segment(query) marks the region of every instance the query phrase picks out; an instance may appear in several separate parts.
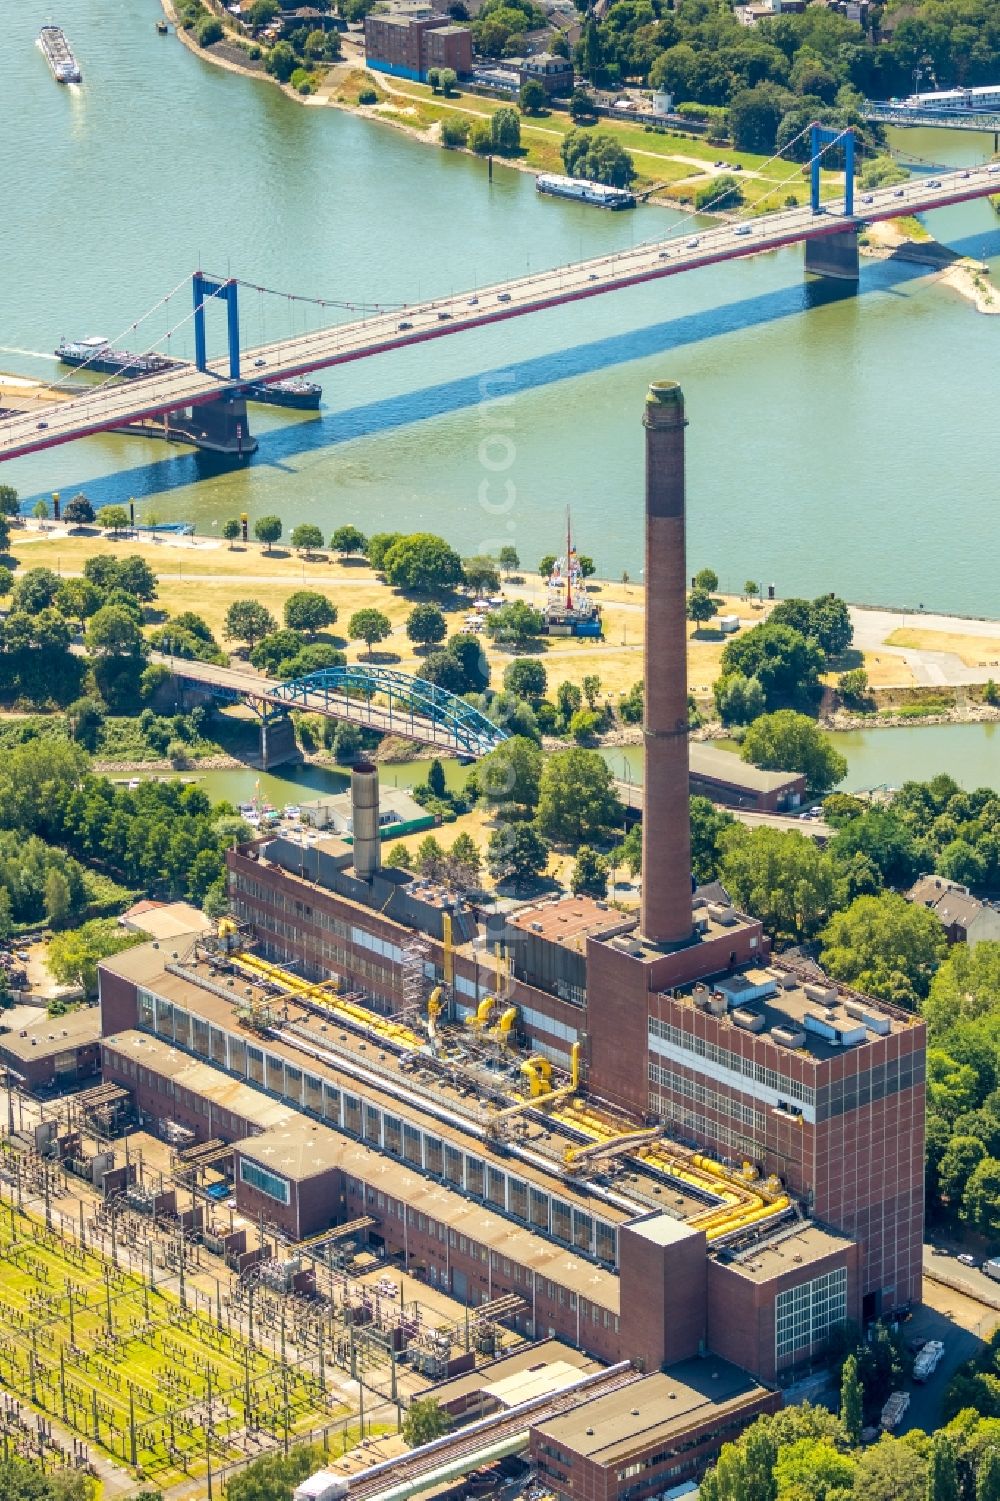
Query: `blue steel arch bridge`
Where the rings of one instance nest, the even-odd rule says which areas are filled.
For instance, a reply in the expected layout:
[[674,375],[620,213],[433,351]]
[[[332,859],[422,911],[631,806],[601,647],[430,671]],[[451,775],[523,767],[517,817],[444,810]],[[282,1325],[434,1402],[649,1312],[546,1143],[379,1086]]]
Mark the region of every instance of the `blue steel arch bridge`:
[[295,752],[288,712],[295,709],[354,724],[360,728],[397,736],[438,750],[449,756],[478,759],[507,739],[507,732],[462,698],[422,678],[375,664],[358,663],[322,669],[292,680],[279,681],[262,677],[250,669],[221,667],[155,653],[152,659],[168,667],[174,677],[200,689],[205,695],[222,702],[243,702],[252,708],[261,721],[261,759],[265,770]]

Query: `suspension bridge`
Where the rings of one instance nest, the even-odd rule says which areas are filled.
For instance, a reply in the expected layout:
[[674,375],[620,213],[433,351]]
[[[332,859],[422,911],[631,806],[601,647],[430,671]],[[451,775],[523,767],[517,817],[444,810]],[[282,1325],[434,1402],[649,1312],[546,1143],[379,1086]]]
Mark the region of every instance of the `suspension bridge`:
[[945,109],[916,106],[894,101],[868,101],[861,111],[863,119],[874,123],[899,127],[920,127],[940,129],[952,129],[994,134],[994,152],[1000,149],[1000,109],[980,110],[967,108]]
[[294,735],[288,715],[293,708],[413,741],[454,757],[480,758],[505,740],[508,734],[465,700],[424,679],[374,664],[360,663],[320,670],[298,678],[281,681],[268,679],[247,668],[225,667],[153,653],[151,659],[168,667],[174,677],[200,689],[207,696],[221,702],[242,702],[253,708],[261,723],[261,764],[265,770],[296,754]]
[[[239,290],[252,284],[197,272],[193,276],[193,307],[176,327],[194,320],[195,360],[132,381],[113,379],[77,396],[0,420],[0,462],[87,436],[180,413],[186,436],[203,448],[240,461],[254,450],[242,387],[249,381],[272,381],[296,377],[717,264],[804,243],[806,272],[851,284],[859,279],[857,235],[862,224],[925,212],[1000,192],[1000,162],[946,172],[862,194],[855,213],[853,132],[811,129],[810,204],[754,218],[656,239],[590,259],[414,305],[365,308],[360,318],[240,351]],[[823,204],[820,200],[821,155],[838,146],[846,157],[844,198]],[[226,308],[227,352],[223,359],[207,357],[206,312],[219,302]]]

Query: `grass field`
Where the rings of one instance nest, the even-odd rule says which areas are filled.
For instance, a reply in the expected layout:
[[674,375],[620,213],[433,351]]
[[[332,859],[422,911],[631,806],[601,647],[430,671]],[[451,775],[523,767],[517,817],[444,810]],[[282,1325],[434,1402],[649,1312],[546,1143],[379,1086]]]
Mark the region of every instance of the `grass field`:
[[[613,135],[633,156],[637,172],[636,186],[643,191],[657,184],[665,197],[691,196],[694,189],[710,179],[715,161],[738,166],[748,175],[744,187],[747,202],[758,212],[769,212],[781,207],[790,195],[798,202],[808,201],[809,185],[799,164],[769,161],[766,157],[709,144],[703,138],[644,128],[641,124],[602,117],[596,127]],[[458,116],[487,118],[504,102],[472,94],[457,94],[446,99],[433,93],[429,86],[407,80],[376,78],[355,66],[334,71],[320,92],[344,104],[356,107],[359,90],[374,87],[380,100],[372,109],[374,116],[394,120],[434,139],[441,121]],[[541,117],[521,117],[522,161],[535,171],[563,171],[560,149],[563,138],[576,127],[566,112],[554,111]],[[842,190],[842,174],[823,173],[822,195],[830,198]]]
[[994,638],[906,627],[895,630],[887,638],[888,645],[920,650],[944,652],[956,654],[967,667],[1000,667],[1000,640]]
[[312,1375],[280,1364],[212,1320],[183,1309],[177,1299],[49,1232],[34,1218],[0,1205],[0,1383],[127,1465],[165,1485],[204,1471],[209,1432],[213,1467],[239,1458],[247,1451],[240,1438],[248,1426],[283,1440],[286,1428],[290,1438],[330,1422],[334,1407]]

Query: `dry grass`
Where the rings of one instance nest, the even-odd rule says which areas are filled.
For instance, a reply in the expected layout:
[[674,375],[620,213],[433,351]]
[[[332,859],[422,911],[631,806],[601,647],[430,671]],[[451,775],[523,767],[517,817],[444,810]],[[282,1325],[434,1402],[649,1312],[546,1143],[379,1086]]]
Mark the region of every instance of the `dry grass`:
[[918,650],[951,653],[958,656],[967,667],[1000,667],[1000,641],[995,637],[977,637],[976,635],[907,628],[899,628],[886,637],[886,645]]

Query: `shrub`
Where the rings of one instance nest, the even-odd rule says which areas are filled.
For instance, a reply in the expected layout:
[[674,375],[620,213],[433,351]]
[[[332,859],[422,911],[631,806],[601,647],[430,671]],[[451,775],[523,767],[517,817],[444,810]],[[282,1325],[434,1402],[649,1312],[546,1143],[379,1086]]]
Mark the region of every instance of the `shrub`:
[[378,95],[376,89],[369,87],[365,87],[358,93],[358,103],[363,106],[376,104],[378,101]]
[[460,116],[444,120],[441,125],[441,139],[443,146],[450,148],[464,147],[467,143],[469,138],[471,123],[467,118]]
[[199,25],[196,32],[196,39],[199,45],[206,48],[215,44],[223,39],[224,31],[221,22],[214,18],[208,18]]

